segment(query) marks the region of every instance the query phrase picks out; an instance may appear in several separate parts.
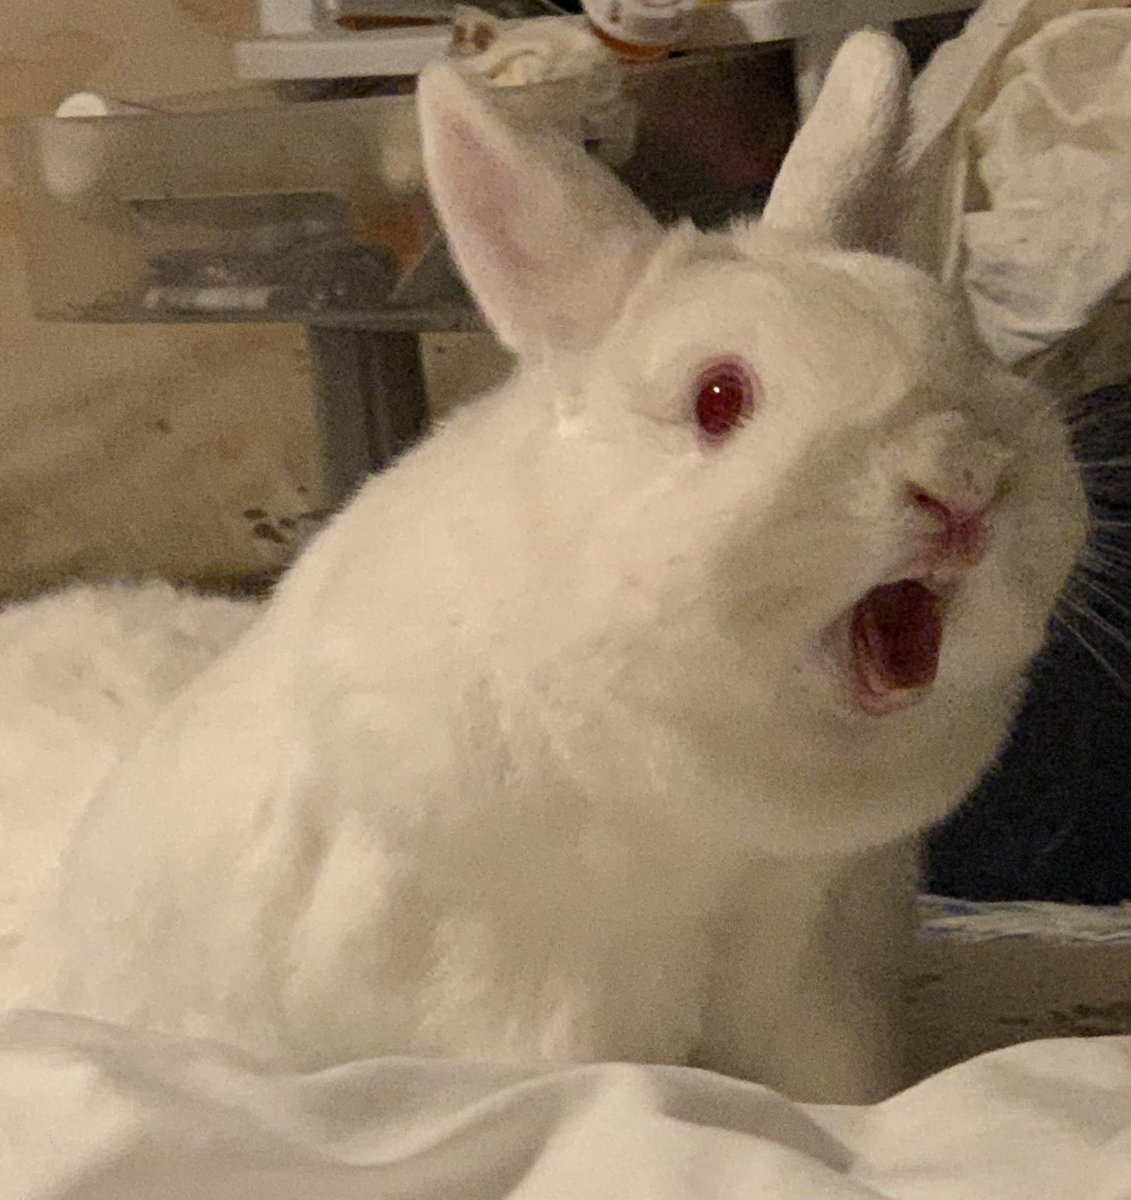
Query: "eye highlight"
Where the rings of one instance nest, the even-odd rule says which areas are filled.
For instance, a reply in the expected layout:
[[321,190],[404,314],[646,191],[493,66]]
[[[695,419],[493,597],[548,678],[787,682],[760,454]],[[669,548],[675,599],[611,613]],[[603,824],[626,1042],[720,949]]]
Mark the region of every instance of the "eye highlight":
[[702,433],[711,440],[722,439],[750,416],[761,396],[761,390],[754,372],[739,360],[726,359],[710,363],[700,372],[695,385],[695,419]]

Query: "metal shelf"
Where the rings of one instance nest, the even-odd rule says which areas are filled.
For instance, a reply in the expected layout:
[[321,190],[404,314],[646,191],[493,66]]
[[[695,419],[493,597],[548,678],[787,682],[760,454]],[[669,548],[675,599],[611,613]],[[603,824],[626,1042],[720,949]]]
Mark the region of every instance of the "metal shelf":
[[[311,29],[305,32],[246,40],[235,47],[238,72],[248,79],[288,79],[415,75],[429,62],[445,54],[451,35],[446,24],[362,32]],[[694,9],[689,15],[685,48],[698,49],[834,36],[838,41],[845,31],[864,26],[881,27],[899,21],[943,13],[964,11],[977,7],[977,0],[733,0],[728,4],[713,3]],[[535,18],[539,21],[584,23],[582,16]]]

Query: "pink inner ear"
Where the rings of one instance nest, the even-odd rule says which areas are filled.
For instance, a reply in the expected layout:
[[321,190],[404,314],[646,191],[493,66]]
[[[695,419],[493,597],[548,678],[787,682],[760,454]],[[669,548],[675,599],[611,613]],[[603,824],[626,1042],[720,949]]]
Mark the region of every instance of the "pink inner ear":
[[516,223],[521,221],[521,200],[513,172],[501,156],[480,137],[472,124],[460,116],[448,116],[440,124],[440,138],[451,218],[449,235],[457,245],[465,236],[481,241],[486,254],[504,274],[515,276],[534,270],[536,263],[513,235]]

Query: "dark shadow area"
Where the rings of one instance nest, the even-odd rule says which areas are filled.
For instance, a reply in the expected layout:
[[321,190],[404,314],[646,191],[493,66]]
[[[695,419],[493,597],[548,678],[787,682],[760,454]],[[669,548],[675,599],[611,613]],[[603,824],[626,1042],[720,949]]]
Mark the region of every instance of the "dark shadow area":
[[1131,387],[1100,392],[1086,400],[1076,438],[1078,455],[1084,466],[1095,529],[1091,549],[1102,565],[1080,568],[1055,623],[1050,644],[1034,670],[1032,687],[1013,735],[1000,761],[964,807],[933,834],[926,854],[925,883],[932,892],[978,900],[1032,899],[1110,905],[1131,899]]

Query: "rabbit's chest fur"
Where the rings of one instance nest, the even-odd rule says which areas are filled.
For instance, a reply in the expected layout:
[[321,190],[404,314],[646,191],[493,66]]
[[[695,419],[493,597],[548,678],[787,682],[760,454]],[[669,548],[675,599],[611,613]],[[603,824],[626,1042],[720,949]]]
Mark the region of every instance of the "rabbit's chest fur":
[[[587,666],[571,643],[545,646],[536,671],[514,673],[510,663],[530,658],[515,642],[533,635],[496,596],[514,593],[507,579],[477,586],[481,556],[505,539],[513,563],[522,537],[487,513],[453,522],[419,512],[417,470],[457,483],[477,454],[458,432],[432,443],[356,502],[311,549],[253,628],[168,704],[102,783],[77,825],[58,878],[22,949],[9,992],[15,1001],[231,1041],[280,1061],[310,1068],[377,1053],[416,1052],[496,1059],[689,1061],[703,1040],[712,991],[725,971],[726,939],[737,877],[746,872],[746,952],[757,954],[764,1009],[743,1036],[752,1046],[766,1041],[798,978],[807,937],[802,914],[819,912],[826,874],[782,891],[772,871],[751,891],[752,846],[724,817],[729,810],[707,783],[657,789],[657,771],[680,777],[680,762],[661,756],[665,730],[630,712],[610,682],[621,652],[586,644]],[[785,940],[775,936],[786,916],[801,925]],[[384,536],[373,537],[375,512],[384,516]],[[523,506],[508,496],[499,505],[512,514]]]
[[[826,1099],[877,1094],[898,1081],[888,1061],[873,1062],[883,1008],[905,938],[889,933],[911,889],[882,861],[851,879],[864,849],[919,826],[923,810],[954,798],[945,758],[917,761],[919,784],[909,809],[906,764],[890,765],[894,743],[869,756],[768,723],[767,711],[734,709],[760,665],[755,647],[736,666],[731,642],[664,619],[673,601],[562,568],[579,524],[542,519],[543,498],[571,474],[569,450],[534,460],[545,415],[516,416],[505,393],[477,408],[366,488],[311,545],[252,628],[165,706],[104,779],[77,822],[53,885],[19,950],[5,993],[13,1002],[229,1041],[280,1063],[311,1068],[386,1052],[513,1060],[698,1062]],[[791,814],[816,833],[802,858],[774,859],[772,830]],[[531,465],[508,478],[478,479],[489,448]],[[828,1079],[800,1067],[827,1063]],[[609,506],[595,493],[592,521]]]
[[[925,705],[876,724],[808,709],[806,689],[771,688],[781,639],[743,611],[711,616],[712,571],[660,548],[665,586],[645,587],[647,550],[617,533],[628,507],[612,488],[632,465],[600,471],[601,448],[548,434],[560,418],[505,389],[466,412],[361,493],[320,533],[241,638],[164,706],[90,796],[3,987],[9,1001],[232,1042],[278,1063],[311,1068],[388,1052],[534,1061],[638,1060],[703,1064],[822,1101],[876,1097],[901,1082],[888,1016],[909,932],[906,861],[872,849],[908,836],[953,804],[999,741],[1017,688],[1007,679],[935,714]],[[504,475],[488,473],[493,454],[520,465]],[[575,490],[568,515],[554,500],[568,486]]]
[[[483,712],[438,731],[464,750],[472,733],[478,749],[445,772],[433,761],[430,791],[421,795],[411,765],[399,771],[369,727],[372,756],[355,755],[346,773],[312,771],[307,745],[294,752],[301,721],[275,707],[270,685],[226,687],[246,671],[250,647],[227,658],[167,708],[136,752],[116,770],[80,822],[45,912],[29,933],[8,994],[14,1002],[228,1041],[282,1064],[311,1069],[382,1053],[419,1053],[494,1060],[565,1062],[619,1060],[680,1063],[698,1060],[718,979],[725,975],[735,883],[758,862],[707,836],[597,810],[603,802],[567,778],[551,755],[516,756],[514,745],[485,745]],[[744,886],[744,954],[755,956],[760,1004],[741,1033],[751,1068],[796,996],[827,883],[823,877],[782,889],[772,872],[761,887]],[[346,696],[337,710],[341,736],[348,738],[351,704]],[[688,796],[691,811],[705,798]]]

